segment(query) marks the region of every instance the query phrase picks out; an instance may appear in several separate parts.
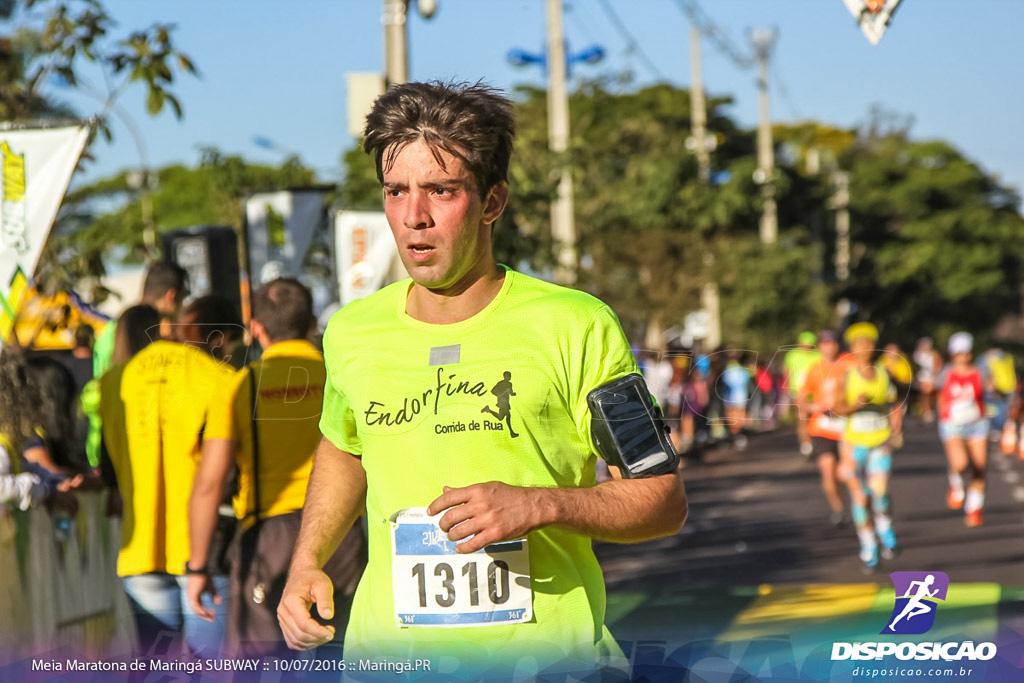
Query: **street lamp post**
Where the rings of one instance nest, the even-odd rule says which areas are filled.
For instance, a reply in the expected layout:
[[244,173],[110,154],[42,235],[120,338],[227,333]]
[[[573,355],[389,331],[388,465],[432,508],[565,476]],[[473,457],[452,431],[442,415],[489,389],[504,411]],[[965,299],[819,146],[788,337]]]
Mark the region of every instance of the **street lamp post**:
[[[409,0],[382,0],[382,10],[381,21],[384,28],[384,49],[386,82],[388,86],[403,83],[408,80],[407,19]],[[437,0],[417,0],[417,7],[420,14],[427,19],[433,16],[437,8]]]

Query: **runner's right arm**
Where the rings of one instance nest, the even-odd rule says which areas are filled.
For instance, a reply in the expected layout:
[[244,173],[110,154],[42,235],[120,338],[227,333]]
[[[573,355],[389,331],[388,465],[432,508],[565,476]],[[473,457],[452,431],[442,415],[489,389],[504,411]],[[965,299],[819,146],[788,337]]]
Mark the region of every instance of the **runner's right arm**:
[[315,455],[302,514],[302,521],[287,580],[277,613],[284,637],[289,647],[298,650],[308,650],[330,641],[334,636],[334,628],[322,625],[310,616],[310,609],[314,604],[323,618],[333,618],[334,603],[332,583],[322,568],[363,510],[366,491],[365,471],[359,458],[338,448],[323,437]]

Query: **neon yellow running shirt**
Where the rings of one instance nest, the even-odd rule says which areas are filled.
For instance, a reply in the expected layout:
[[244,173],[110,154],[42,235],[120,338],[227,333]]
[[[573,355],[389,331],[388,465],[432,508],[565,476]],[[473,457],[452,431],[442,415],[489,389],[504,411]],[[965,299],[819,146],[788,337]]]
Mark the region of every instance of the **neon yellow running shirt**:
[[[523,658],[557,669],[590,668],[597,662],[621,663],[622,653],[604,625],[605,591],[602,573],[591,547],[591,538],[550,526],[528,536],[532,620],[522,623],[444,628],[400,627],[396,620],[389,518],[402,509],[428,506],[447,486],[458,487],[495,480],[517,486],[594,487],[596,457],[590,436],[590,415],[585,396],[594,388],[638,369],[614,312],[593,297],[507,270],[501,291],[482,312],[458,324],[436,325],[415,320],[405,313],[409,279],[347,305],[332,317],[323,339],[328,376],[320,430],[337,448],[361,456],[368,487],[369,564],[355,595],[346,640],[346,657],[371,657],[393,661],[429,657],[436,666],[446,654],[454,677],[464,678],[486,670],[511,672]],[[427,571],[425,602],[446,597],[438,582],[446,579],[438,568],[438,577]],[[465,595],[468,580],[456,570],[446,595]],[[479,592],[486,594],[489,575],[480,573]]]
[[894,396],[894,388],[890,383],[888,374],[881,363],[874,365],[874,377],[870,379],[864,377],[855,365],[847,371],[845,389],[845,399],[848,405],[861,406],[847,418],[844,440],[856,446],[873,448],[884,444],[892,435],[888,416]]

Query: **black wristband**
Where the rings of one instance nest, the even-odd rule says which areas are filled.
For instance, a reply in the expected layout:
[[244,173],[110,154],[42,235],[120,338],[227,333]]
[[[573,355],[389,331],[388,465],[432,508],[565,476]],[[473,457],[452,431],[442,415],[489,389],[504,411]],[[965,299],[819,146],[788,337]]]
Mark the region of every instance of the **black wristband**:
[[185,575],[209,575],[209,568],[205,566],[195,569],[191,567],[189,562],[185,563],[184,571]]

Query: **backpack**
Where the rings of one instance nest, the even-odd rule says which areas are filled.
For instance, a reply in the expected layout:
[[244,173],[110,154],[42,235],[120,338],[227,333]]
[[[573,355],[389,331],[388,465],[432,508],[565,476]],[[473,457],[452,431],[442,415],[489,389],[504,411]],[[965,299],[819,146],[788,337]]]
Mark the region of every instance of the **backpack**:
[[1013,357],[1008,354],[991,355],[987,360],[987,364],[992,376],[994,388],[998,392],[1005,395],[1015,393],[1017,386],[1016,375]]

